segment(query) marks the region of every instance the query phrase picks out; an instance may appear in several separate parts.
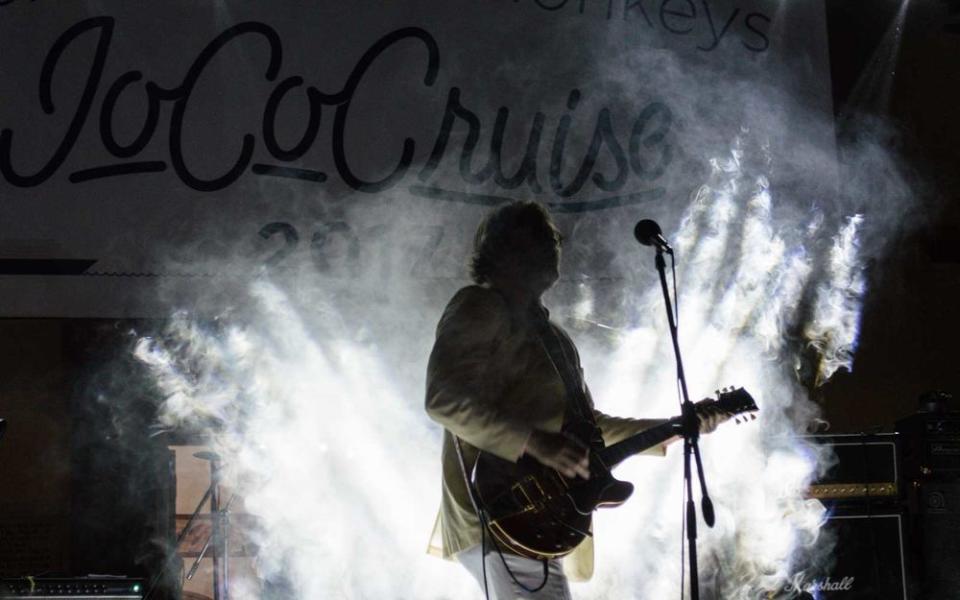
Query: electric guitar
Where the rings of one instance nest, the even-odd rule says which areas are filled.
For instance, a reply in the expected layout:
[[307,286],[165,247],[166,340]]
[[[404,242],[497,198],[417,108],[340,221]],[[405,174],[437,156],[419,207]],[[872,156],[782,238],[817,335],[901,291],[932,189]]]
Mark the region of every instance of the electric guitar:
[[[563,430],[589,446],[589,479],[569,478],[526,455],[514,463],[481,451],[473,470],[472,481],[489,529],[501,548],[529,558],[540,559],[556,558],[570,553],[590,532],[593,511],[600,507],[614,507],[622,504],[632,495],[634,487],[631,483],[614,479],[610,470],[627,458],[659,444],[680,433],[681,421],[679,416],[646,430],[605,448],[596,425],[585,421],[570,424]],[[719,393],[717,401],[709,405],[732,415],[755,412],[759,409],[752,397],[743,388],[729,389]]]

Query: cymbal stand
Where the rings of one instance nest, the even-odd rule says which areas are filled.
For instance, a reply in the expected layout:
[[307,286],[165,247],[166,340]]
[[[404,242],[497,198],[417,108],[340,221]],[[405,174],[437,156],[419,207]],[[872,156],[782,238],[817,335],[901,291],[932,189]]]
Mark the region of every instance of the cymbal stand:
[[187,525],[189,527],[207,497],[210,499],[210,512],[212,523],[212,530],[199,554],[188,572],[186,580],[192,579],[199,567],[200,563],[210,550],[213,563],[213,588],[214,600],[229,600],[229,509],[236,497],[234,493],[227,503],[221,507],[220,489],[222,465],[218,454],[211,452],[197,452],[194,456],[209,461],[211,470],[210,484],[204,498],[198,506]]

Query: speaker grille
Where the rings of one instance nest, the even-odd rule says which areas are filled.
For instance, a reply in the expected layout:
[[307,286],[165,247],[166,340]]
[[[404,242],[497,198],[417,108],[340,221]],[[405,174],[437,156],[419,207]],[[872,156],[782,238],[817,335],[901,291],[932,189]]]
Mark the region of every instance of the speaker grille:
[[822,530],[819,541],[801,557],[782,597],[795,597],[804,599],[885,600],[907,600],[906,565],[903,547],[903,526],[901,513],[875,513],[847,510],[831,515]]

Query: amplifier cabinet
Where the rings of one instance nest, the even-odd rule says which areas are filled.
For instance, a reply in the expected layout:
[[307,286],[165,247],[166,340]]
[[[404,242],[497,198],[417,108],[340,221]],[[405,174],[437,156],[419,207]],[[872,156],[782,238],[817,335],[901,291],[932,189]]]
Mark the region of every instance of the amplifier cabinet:
[[920,557],[917,578],[924,600],[960,600],[960,481],[947,482],[923,482],[919,488],[919,513],[914,518],[917,523],[914,546]]
[[941,413],[918,413],[897,422],[896,426],[903,439],[902,452],[905,474],[905,478],[920,480],[960,480],[960,412],[943,412]]
[[793,574],[777,598],[800,598],[804,600],[908,600],[907,567],[904,549],[903,518],[900,512],[870,512],[847,508],[835,509],[822,529],[817,543],[805,550],[794,564]]
[[824,474],[810,486],[808,496],[828,502],[858,505],[868,502],[873,505],[879,504],[897,505],[900,492],[900,472],[897,434],[832,434],[826,435],[807,436],[805,440],[828,448],[833,452],[832,461]]

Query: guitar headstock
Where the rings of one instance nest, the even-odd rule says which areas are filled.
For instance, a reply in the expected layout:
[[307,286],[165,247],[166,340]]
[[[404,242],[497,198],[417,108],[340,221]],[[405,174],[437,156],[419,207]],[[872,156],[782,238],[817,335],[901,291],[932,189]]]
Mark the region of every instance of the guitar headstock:
[[[731,386],[715,392],[717,396],[715,407],[725,412],[735,416],[748,413],[751,420],[757,418],[753,413],[759,410],[754,399],[744,388],[740,387],[735,389]],[[739,424],[740,420],[736,418],[736,422]]]

